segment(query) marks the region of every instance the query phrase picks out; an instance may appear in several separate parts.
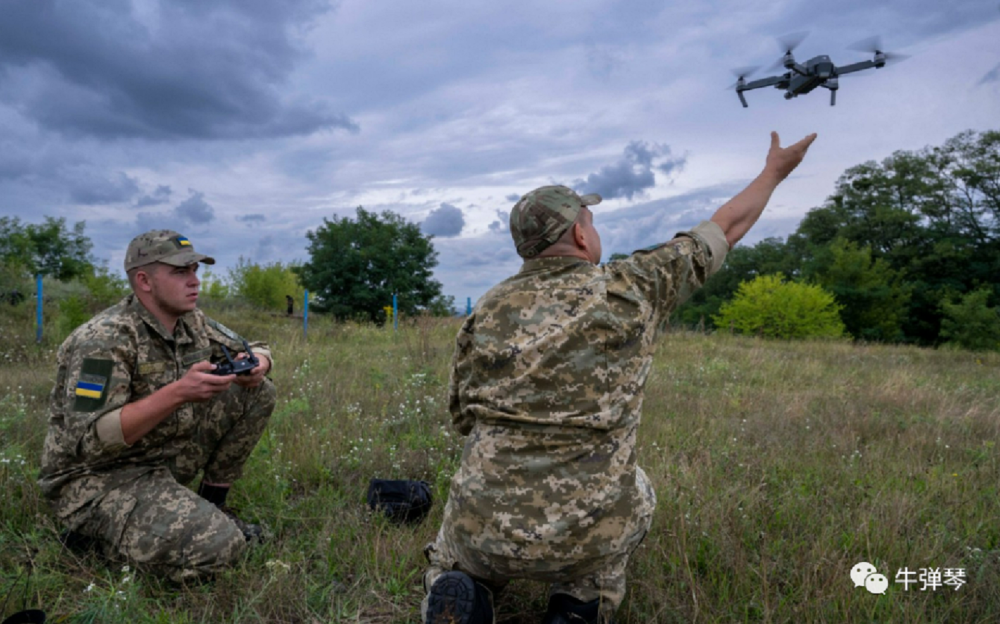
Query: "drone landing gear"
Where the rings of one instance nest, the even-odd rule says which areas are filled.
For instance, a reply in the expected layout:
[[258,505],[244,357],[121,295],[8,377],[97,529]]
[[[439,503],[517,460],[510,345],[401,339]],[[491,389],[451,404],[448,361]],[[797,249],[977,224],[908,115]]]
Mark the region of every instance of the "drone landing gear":
[[829,78],[823,86],[830,90],[831,94],[830,103],[831,106],[835,106],[836,102],[836,94],[839,87],[839,82],[836,76]]

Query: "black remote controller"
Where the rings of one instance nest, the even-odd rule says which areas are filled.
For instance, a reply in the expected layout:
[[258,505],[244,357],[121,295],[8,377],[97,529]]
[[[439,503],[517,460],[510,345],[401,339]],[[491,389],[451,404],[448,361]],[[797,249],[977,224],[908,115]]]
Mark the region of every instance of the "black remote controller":
[[247,341],[243,340],[243,345],[248,357],[245,359],[238,360],[234,359],[225,345],[220,345],[227,360],[216,363],[216,369],[207,372],[210,374],[222,376],[231,374],[240,375],[250,374],[251,371],[259,365],[259,361],[248,345]]

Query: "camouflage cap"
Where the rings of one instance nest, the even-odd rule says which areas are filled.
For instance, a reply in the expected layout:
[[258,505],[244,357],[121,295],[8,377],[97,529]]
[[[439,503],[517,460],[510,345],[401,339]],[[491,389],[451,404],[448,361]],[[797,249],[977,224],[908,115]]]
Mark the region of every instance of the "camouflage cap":
[[186,266],[199,262],[207,264],[215,264],[214,258],[195,252],[193,245],[187,238],[174,231],[168,230],[154,230],[135,237],[131,242],[127,250],[124,264],[126,272],[132,269],[157,262],[179,267]]
[[575,221],[582,207],[595,205],[603,201],[599,194],[580,195],[566,186],[557,185],[540,187],[524,195],[515,205],[510,214],[510,229],[518,254],[525,258],[532,258],[558,240],[562,235]]

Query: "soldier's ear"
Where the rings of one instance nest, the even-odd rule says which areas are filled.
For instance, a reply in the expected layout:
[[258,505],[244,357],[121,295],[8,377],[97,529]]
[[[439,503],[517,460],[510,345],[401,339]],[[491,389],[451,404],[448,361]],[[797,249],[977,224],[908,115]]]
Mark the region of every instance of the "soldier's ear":
[[151,278],[153,271],[152,269],[148,270],[144,267],[137,270],[134,281],[135,285],[135,289],[144,292],[150,292],[151,288]]
[[579,220],[570,227],[573,229],[573,238],[576,246],[582,249],[587,248],[588,244],[586,239],[586,235],[582,224]]

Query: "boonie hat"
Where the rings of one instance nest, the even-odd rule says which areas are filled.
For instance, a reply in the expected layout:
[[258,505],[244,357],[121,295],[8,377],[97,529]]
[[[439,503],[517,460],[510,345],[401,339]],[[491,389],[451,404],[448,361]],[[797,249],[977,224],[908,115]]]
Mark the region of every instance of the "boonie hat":
[[131,242],[127,250],[124,264],[126,272],[132,269],[154,263],[159,262],[178,267],[183,267],[199,262],[207,264],[215,264],[214,258],[195,252],[193,245],[187,238],[172,230],[154,230],[135,237]]
[[582,207],[596,205],[602,201],[601,195],[595,194],[579,195],[565,185],[542,186],[526,194],[516,203],[510,214],[510,229],[518,254],[524,258],[532,258],[558,240],[562,235],[575,221]]

